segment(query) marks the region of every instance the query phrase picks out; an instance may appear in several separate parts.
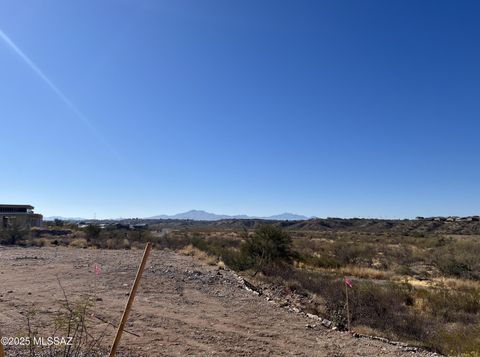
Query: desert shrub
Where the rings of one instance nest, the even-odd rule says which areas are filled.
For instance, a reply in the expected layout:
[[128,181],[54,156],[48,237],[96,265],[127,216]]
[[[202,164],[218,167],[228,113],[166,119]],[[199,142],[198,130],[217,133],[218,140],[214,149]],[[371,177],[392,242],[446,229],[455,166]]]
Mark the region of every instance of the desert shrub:
[[229,267],[234,270],[240,271],[250,269],[253,264],[252,259],[237,248],[241,245],[236,240],[219,237],[203,237],[196,233],[189,239],[190,245],[209,254],[217,257],[217,259],[222,261]]
[[462,291],[447,289],[438,289],[434,290],[427,290],[419,291],[418,295],[422,297],[425,302],[423,305],[423,309],[433,316],[440,318],[446,322],[452,322],[473,323],[480,313],[480,291],[474,289]]
[[414,275],[414,271],[407,265],[399,265],[395,270],[396,273],[402,275],[410,275],[408,276]]
[[411,245],[403,244],[399,245],[394,248],[384,249],[385,254],[391,261],[396,263],[402,266],[407,266],[414,263],[422,260],[421,258],[415,255],[414,250]]
[[246,237],[246,240],[243,249],[249,256],[254,257],[261,256],[266,257],[271,261],[281,259],[286,259],[290,258],[292,253],[291,250],[292,239],[288,233],[277,227],[269,225],[264,225],[255,230],[254,234]]
[[243,235],[243,242],[237,239],[226,238],[219,236],[210,237],[202,236],[198,233],[194,233],[189,242],[192,246],[209,254],[216,256],[231,268],[235,270],[246,270],[251,268],[255,268],[255,274],[271,263],[282,261],[290,262],[293,253],[291,249],[291,238],[289,234],[285,232],[280,228],[273,226],[264,225],[256,229],[254,233],[250,235],[245,231]]
[[31,245],[37,247],[47,247],[51,245],[49,240],[45,238],[38,238],[36,239],[32,239],[31,241]]
[[269,225],[263,225],[256,229],[254,233],[251,235],[246,234],[244,238],[245,240],[240,250],[245,263],[252,266],[257,272],[259,271],[272,262],[283,261],[289,261],[292,256],[291,246],[292,242],[290,235],[281,229],[281,228]]
[[346,265],[364,263],[369,263],[375,257],[376,251],[376,247],[371,244],[355,244],[351,242],[347,242],[343,240],[338,240],[333,243],[332,251],[337,261],[342,265]]
[[105,248],[110,249],[128,249],[130,248],[130,244],[128,240],[129,239],[114,239],[110,238],[106,240],[105,244]]
[[480,280],[480,261],[477,256],[480,256],[480,241],[477,239],[459,239],[455,240],[451,240],[449,244],[444,246],[439,247],[434,251],[432,263],[435,264],[444,275],[471,279]]
[[468,357],[476,357],[480,356],[480,325],[460,325],[456,324],[454,325],[447,325],[439,326],[430,340],[431,345],[435,346],[438,351],[446,355]]
[[251,260],[239,251],[234,249],[227,249],[222,252],[221,257],[222,261],[230,268],[237,271],[241,271],[249,269],[252,265]]
[[123,249],[127,249],[127,250],[131,248],[131,244],[129,240],[127,239],[123,239],[122,242],[123,243],[121,248]]
[[136,242],[145,243],[154,239],[150,230],[145,230],[141,229],[139,230],[128,231],[128,240]]
[[84,227],[84,231],[86,235],[87,240],[89,240],[93,241],[98,239],[100,235],[101,231],[101,230],[100,226],[92,224],[89,224],[85,229]]
[[159,236],[154,242],[154,246],[159,249],[165,249],[165,248],[174,250],[178,250],[183,248],[191,244],[190,239],[187,234],[175,234],[173,231],[172,233]]
[[0,229],[0,244],[6,245],[25,244],[25,240],[29,239],[29,234],[28,230],[18,225],[13,225],[12,227],[5,229]]
[[385,284],[381,286],[368,281],[355,283],[352,296],[352,323],[364,325],[381,330],[394,337],[401,337],[421,341],[425,339],[429,332],[428,320],[423,319],[416,314],[408,307],[414,304],[414,299],[410,287],[392,283]]
[[339,268],[341,265],[340,261],[335,258],[336,257],[332,257],[325,255],[309,255],[305,256],[301,256],[300,259],[302,261],[308,265],[315,267],[322,268]]
[[453,276],[463,278],[470,278],[471,274],[471,270],[469,266],[463,262],[460,262],[454,259],[450,259],[446,261],[440,261],[438,265],[439,265],[439,268],[442,273],[448,276]]
[[[415,302],[415,298],[412,287],[407,284],[400,284],[388,283],[380,284],[368,281],[356,280],[353,289],[349,289],[350,307],[350,313],[352,326],[367,326],[382,332],[392,338],[404,338],[409,340],[424,341],[434,330],[431,322],[415,313],[412,307]],[[345,288],[342,278],[319,272],[306,271],[288,266],[270,264],[261,271],[272,282],[281,282],[287,287],[301,294],[309,293],[322,298],[323,304],[316,306],[309,306],[310,310],[331,320],[340,329],[345,329],[347,324]]]
[[88,244],[87,240],[83,238],[75,238],[77,239],[73,239],[69,244],[69,246],[77,248],[87,248]]
[[191,237],[189,241],[192,246],[203,251],[207,252],[211,252],[212,250],[210,246],[205,239],[203,239],[200,235],[196,234],[194,234],[193,237]]
[[[65,343],[53,344],[46,346],[39,345],[32,342],[28,347],[28,356],[33,357],[52,356],[59,356],[72,357],[76,356],[95,357],[105,356],[107,352],[101,345],[104,338],[106,329],[101,332],[93,332],[89,320],[92,315],[94,298],[87,296],[83,297],[75,301],[69,301],[68,297],[60,284],[64,294],[64,300],[59,302],[59,306],[54,314],[52,319],[46,322],[38,318],[38,312],[32,309],[25,313],[25,331],[19,333],[33,341],[49,331],[49,336],[61,336],[65,338]],[[71,337],[71,341],[66,340]]]

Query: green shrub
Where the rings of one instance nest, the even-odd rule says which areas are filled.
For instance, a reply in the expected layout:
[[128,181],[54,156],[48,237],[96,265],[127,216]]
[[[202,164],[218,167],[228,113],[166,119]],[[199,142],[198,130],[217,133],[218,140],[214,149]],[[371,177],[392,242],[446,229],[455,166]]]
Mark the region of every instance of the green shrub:
[[192,238],[190,240],[190,244],[191,244],[196,248],[203,251],[208,252],[206,253],[211,252],[211,250],[209,245],[204,238],[203,240],[202,237],[200,235],[196,234],[194,234]]
[[252,265],[252,260],[247,257],[239,251],[234,249],[226,249],[221,253],[221,258],[226,265],[230,268],[237,271],[241,271],[249,269]]
[[292,255],[291,247],[292,241],[290,235],[281,229],[281,228],[269,225],[263,225],[255,230],[254,235],[245,235],[245,241],[241,248],[241,252],[246,260],[250,259],[252,264],[256,268],[257,272],[267,265],[272,262],[283,260],[284,261],[289,261]]

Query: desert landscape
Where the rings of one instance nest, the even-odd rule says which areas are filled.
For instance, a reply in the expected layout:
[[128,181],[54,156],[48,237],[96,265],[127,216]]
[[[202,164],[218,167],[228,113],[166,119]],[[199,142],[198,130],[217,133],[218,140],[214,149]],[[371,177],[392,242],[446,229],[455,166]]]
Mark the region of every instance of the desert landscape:
[[[240,355],[351,356],[372,356],[380,352],[387,356],[411,356],[411,349],[365,338],[356,338],[345,332],[334,331],[325,327],[317,320],[290,310],[249,291],[233,272],[206,265],[195,258],[169,251],[155,251],[151,257],[126,330],[138,335],[125,333],[120,353],[126,356]],[[142,250],[109,250],[65,248],[2,248],[0,250],[1,267],[0,322],[4,334],[18,334],[25,330],[25,315],[33,308],[37,311],[37,326],[45,325],[55,313],[64,296],[58,284],[57,276],[71,300],[87,295],[95,296],[96,300],[91,312],[114,324],[118,322],[141,255]],[[106,329],[104,341],[105,347],[113,340],[114,328],[89,315],[91,327],[96,333]],[[28,356],[28,351],[7,348],[7,355]],[[96,276],[92,269],[95,263],[100,264],[102,270],[95,284]],[[433,355],[426,352],[416,352],[420,356]],[[43,356],[41,349],[36,355]]]
[[468,0],[316,0],[179,0],[50,0],[36,1],[0,0],[0,357],[313,356],[338,357],[363,356],[433,356],[480,357],[480,104],[480,1]]
[[[154,249],[147,265],[134,307],[123,336],[120,353],[133,356],[194,355],[313,355],[326,356],[373,355],[379,348],[383,355],[399,355],[415,353],[420,355],[477,353],[479,344],[478,323],[480,309],[478,273],[478,220],[346,220],[332,219],[295,221],[236,220],[198,221],[179,220],[109,221],[86,224],[56,220],[31,230],[3,231],[4,242],[10,232],[8,244],[0,247],[1,270],[0,319],[3,334],[16,336],[49,335],[57,326],[58,315],[65,314],[64,302],[87,302],[82,313],[90,335],[98,339],[91,353],[106,354],[111,344],[140,261],[145,243],[152,242]],[[353,286],[347,287],[343,281],[347,277]],[[17,349],[15,353],[29,353],[28,349]],[[346,306],[346,293],[351,300]]]

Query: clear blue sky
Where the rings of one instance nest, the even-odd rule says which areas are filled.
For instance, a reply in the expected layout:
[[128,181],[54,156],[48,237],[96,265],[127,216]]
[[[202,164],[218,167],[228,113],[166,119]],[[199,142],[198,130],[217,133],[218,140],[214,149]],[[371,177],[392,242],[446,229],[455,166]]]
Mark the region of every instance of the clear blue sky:
[[352,1],[207,1],[109,0],[69,1],[59,0],[31,1],[6,0],[0,3],[0,135],[1,151],[0,202],[32,204],[44,215],[115,217],[139,217],[197,209],[229,214],[267,215],[286,211],[315,216],[410,217],[417,215],[480,214],[480,1],[401,0]]

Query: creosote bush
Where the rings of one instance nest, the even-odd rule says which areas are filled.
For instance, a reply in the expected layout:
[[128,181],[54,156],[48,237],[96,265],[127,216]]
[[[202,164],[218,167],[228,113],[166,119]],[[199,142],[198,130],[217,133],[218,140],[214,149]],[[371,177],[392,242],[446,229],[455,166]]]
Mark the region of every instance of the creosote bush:
[[279,263],[289,263],[293,255],[291,248],[292,240],[289,234],[278,227],[266,225],[258,227],[251,235],[246,231],[242,234],[243,242],[235,244],[235,241],[223,239],[205,239],[195,233],[190,240],[190,244],[195,247],[217,257],[222,260],[230,267],[235,270],[241,270],[254,269],[254,275],[269,265]]
[[245,241],[241,249],[241,251],[245,257],[252,259],[254,265],[263,266],[269,263],[282,260],[287,262],[292,256],[291,246],[292,244],[292,240],[289,234],[280,228],[269,225],[264,225],[255,230],[255,232],[251,235],[245,234]]

